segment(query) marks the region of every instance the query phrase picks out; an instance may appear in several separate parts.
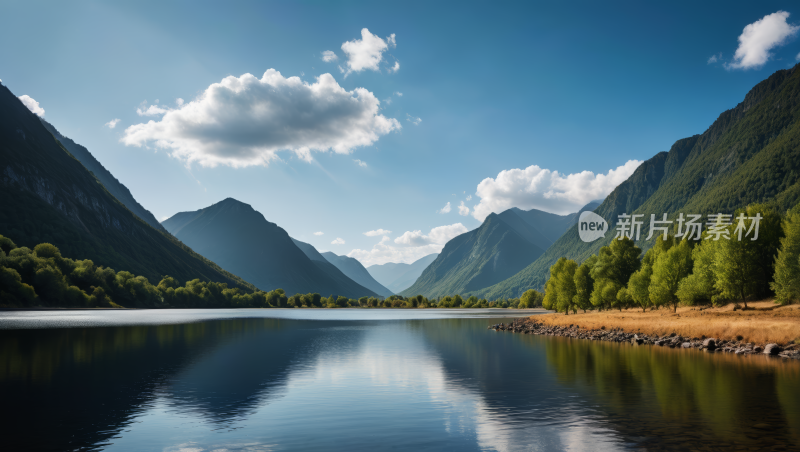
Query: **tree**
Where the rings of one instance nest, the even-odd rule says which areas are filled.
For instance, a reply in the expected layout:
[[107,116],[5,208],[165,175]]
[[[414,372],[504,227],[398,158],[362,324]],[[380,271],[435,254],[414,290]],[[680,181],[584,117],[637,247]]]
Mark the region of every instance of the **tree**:
[[592,255],[575,270],[574,281],[576,289],[576,293],[574,298],[573,303],[577,308],[581,309],[585,312],[592,307],[590,296],[594,288],[594,280],[590,273],[595,264],[598,259],[596,255]]
[[654,263],[649,289],[651,302],[657,306],[664,304],[671,304],[675,313],[679,300],[676,294],[680,281],[690,273],[692,268],[691,249],[688,240],[683,240],[678,245],[671,248],[664,253],[660,254]]
[[600,249],[597,260],[590,272],[590,276],[594,279],[593,293],[590,297],[592,304],[600,308],[613,306],[617,305],[616,292],[626,286],[631,275],[638,270],[641,264],[639,258],[641,251],[630,238],[624,237],[620,240],[613,240],[610,246],[605,246]]
[[534,289],[529,289],[521,295],[519,309],[532,308],[542,305],[544,294]]
[[574,298],[576,294],[576,289],[574,276],[578,265],[576,261],[563,258],[564,262],[556,276],[557,310],[563,311],[567,316],[570,310],[576,311],[574,303]]
[[770,284],[776,296],[776,303],[787,304],[800,300],[800,203],[788,212],[782,224],[784,235],[782,239],[775,263],[774,281]]
[[632,302],[638,305],[646,312],[646,308],[652,306],[649,289],[652,273],[652,269],[651,265],[643,262],[641,268],[631,276],[628,283],[627,294],[630,298]]
[[716,305],[721,303],[724,299],[716,288],[715,265],[715,256],[721,241],[705,240],[692,250],[693,269],[691,274],[679,282],[678,290],[676,294],[681,303],[687,305],[693,305],[703,303],[712,303]]

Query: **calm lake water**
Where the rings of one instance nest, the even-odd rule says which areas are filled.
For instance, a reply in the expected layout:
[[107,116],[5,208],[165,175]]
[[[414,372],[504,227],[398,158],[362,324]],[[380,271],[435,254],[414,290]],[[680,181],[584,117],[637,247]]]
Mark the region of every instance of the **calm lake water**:
[[762,356],[747,357],[487,331],[488,324],[508,321],[509,311],[491,310],[273,310],[67,311],[0,312],[0,401],[3,412],[1,450],[220,451],[325,450],[537,450],[795,450],[800,442],[800,364]]

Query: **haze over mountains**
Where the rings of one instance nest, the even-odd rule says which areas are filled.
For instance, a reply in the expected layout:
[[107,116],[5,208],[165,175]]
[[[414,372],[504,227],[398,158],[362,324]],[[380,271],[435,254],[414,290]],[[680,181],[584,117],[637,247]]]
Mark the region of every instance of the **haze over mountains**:
[[265,291],[281,288],[289,295],[300,293],[318,293],[322,295],[338,295],[353,298],[378,294],[352,281],[327,261],[312,260],[302,251],[282,228],[271,222],[249,205],[231,198],[228,198],[209,207],[191,212],[181,212],[164,221],[162,225],[173,235],[199,253]]
[[[771,202],[784,211],[800,202],[800,64],[790,69],[778,71],[754,87],[736,107],[722,113],[704,133],[676,141],[668,152],[661,152],[645,162],[624,182],[617,187],[595,211],[608,221],[612,233],[620,213],[643,214],[646,219],[638,245],[646,250],[651,244],[643,240],[648,236],[650,215],[668,213],[673,220],[678,213],[707,215],[713,213],[733,213],[736,209],[752,203]],[[574,259],[580,262],[598,251],[600,247],[609,244],[615,234],[607,234],[604,239],[585,244],[580,238],[574,225],[550,248],[534,262],[514,276],[493,286],[472,292],[477,296],[490,298],[516,297],[529,288],[541,289],[549,275],[549,268],[561,256]]]
[[449,241],[439,255],[423,272],[414,284],[399,294],[406,296],[423,295],[430,298],[456,294],[463,294],[485,288],[512,276],[535,260],[573,224],[577,222],[580,211],[596,209],[598,202],[594,201],[576,213],[565,215],[557,215],[533,209],[529,211],[512,208],[498,214],[491,213],[479,228],[465,233]]
[[402,263],[394,263],[378,264],[367,267],[367,271],[379,282],[393,292],[398,293],[412,285],[417,279],[428,265],[436,259],[439,253],[433,253],[417,260],[410,264]]
[[46,241],[58,247],[64,255],[79,259],[90,259],[96,264],[146,277],[156,285],[165,274],[183,281],[198,278],[209,281],[225,282],[231,286],[252,289],[251,285],[194,252],[167,233],[155,229],[113,196],[109,191],[128,192],[121,184],[107,188],[48,131],[40,120],[5,86],[0,85],[0,204],[0,233],[12,239],[17,245],[31,247]]

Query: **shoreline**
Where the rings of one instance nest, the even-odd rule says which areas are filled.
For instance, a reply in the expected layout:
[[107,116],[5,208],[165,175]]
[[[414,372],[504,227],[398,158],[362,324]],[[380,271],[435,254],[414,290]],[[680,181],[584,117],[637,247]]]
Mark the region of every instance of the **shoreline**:
[[678,313],[658,311],[648,312],[592,312],[580,314],[547,314],[515,319],[510,323],[491,324],[488,328],[497,331],[631,344],[635,346],[648,345],[675,348],[697,349],[712,353],[729,353],[739,355],[763,354],[786,359],[800,360],[800,306],[778,306],[758,307],[772,301],[751,303],[755,308],[745,311],[734,311],[731,306],[719,308],[682,308]]

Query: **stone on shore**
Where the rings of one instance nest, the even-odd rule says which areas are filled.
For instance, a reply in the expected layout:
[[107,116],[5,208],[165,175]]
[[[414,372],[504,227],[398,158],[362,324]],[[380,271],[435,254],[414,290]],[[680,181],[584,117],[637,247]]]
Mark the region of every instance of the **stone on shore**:
[[772,344],[767,344],[764,348],[764,349],[763,353],[769,355],[777,355],[780,351],[781,353],[781,349],[777,344],[771,343]]
[[716,339],[714,338],[708,338],[704,340],[701,347],[709,350],[715,350],[717,347]]

